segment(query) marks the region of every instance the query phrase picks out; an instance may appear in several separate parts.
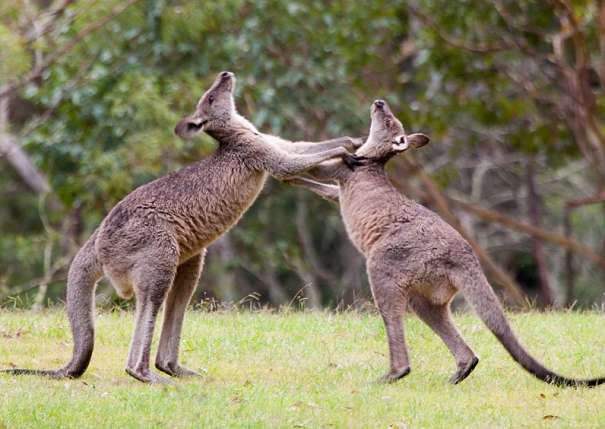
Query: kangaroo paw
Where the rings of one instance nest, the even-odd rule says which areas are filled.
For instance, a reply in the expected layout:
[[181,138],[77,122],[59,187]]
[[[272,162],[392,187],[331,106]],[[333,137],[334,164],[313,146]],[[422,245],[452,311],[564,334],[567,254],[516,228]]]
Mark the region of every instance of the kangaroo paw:
[[126,368],[125,370],[127,374],[140,381],[144,383],[157,384],[163,384],[170,385],[175,384],[171,380],[157,375],[148,370],[146,371],[137,370],[129,368]]
[[184,367],[177,364],[166,364],[156,363],[155,365],[157,369],[171,376],[176,377],[202,377],[202,375],[197,372]]
[[364,165],[367,158],[363,157],[364,156],[359,156],[352,154],[345,154],[347,155],[343,155],[342,159],[345,164],[349,169],[353,170],[358,166]]
[[382,384],[387,384],[395,382],[403,378],[409,374],[411,370],[409,367],[407,367],[397,370],[392,370],[383,376],[377,381]]
[[459,365],[458,369],[454,375],[450,379],[450,383],[457,384],[461,382],[470,375],[470,373],[474,370],[480,360],[476,357],[473,357],[471,361],[467,363]]

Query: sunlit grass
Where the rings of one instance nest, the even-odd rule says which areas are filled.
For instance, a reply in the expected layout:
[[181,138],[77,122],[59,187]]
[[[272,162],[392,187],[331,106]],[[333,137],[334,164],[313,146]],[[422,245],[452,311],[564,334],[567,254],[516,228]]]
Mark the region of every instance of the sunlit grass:
[[[405,323],[413,370],[405,380],[392,385],[381,385],[374,382],[388,367],[385,335],[381,320],[376,314],[304,312],[271,313],[267,312],[190,312],[187,316],[182,347],[182,363],[205,374],[203,379],[177,380],[174,386],[148,386],[129,377],[123,372],[134,318],[130,312],[101,313],[97,319],[96,347],[90,368],[81,379],[56,381],[32,377],[0,376],[0,428],[35,427],[61,428],[104,427],[116,428],[131,427],[340,427],[479,428],[558,427],[593,428],[605,426],[605,387],[593,389],[559,389],[537,381],[517,366],[473,314],[456,316],[458,326],[482,360],[474,373],[461,386],[447,384],[455,363],[443,345],[429,329],[412,316]],[[605,375],[605,319],[598,313],[511,314],[517,332],[534,355],[561,374],[583,377]],[[64,311],[54,310],[38,314],[0,309],[0,366],[55,368],[70,359],[71,339]]]

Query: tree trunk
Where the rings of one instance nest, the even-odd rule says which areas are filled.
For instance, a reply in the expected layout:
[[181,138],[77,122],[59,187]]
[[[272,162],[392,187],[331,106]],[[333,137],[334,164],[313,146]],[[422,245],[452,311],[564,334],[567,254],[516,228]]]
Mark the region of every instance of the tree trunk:
[[[547,308],[554,306],[554,295],[549,282],[549,273],[547,268],[545,255],[542,240],[534,236],[531,241],[532,243],[532,255],[537,267],[542,305]],[[527,165],[528,206],[529,217],[532,224],[536,227],[541,227],[541,215],[540,211],[541,205],[541,200],[537,188],[535,177],[535,160],[530,158]]]
[[323,272],[325,277],[329,277],[334,278],[333,274],[326,271],[321,265],[313,244],[312,237],[307,222],[308,215],[307,208],[307,204],[304,197],[300,197],[297,202],[296,215],[295,221],[298,238],[303,252],[304,258],[296,262],[296,268],[299,275],[304,283],[304,295],[308,298],[311,308],[321,308],[322,299],[321,292],[318,287],[317,277]]
[[[570,249],[566,249],[565,256],[566,282],[566,296],[565,303],[567,307],[571,307],[575,300],[575,272],[573,260],[573,253]],[[571,219],[572,209],[566,206],[564,214],[564,228],[566,237],[571,237],[572,232]]]
[[285,305],[289,302],[288,296],[287,295],[278,279],[274,269],[270,267],[262,272],[262,277],[267,287],[270,302],[277,307]]
[[217,278],[217,290],[222,301],[233,302],[237,300],[238,296],[236,274],[234,271],[234,267],[229,266],[231,262],[235,259],[235,253],[230,235],[228,233],[223,235],[211,246],[210,251],[211,255],[215,255],[220,261],[221,268],[220,270],[221,274]]
[[4,157],[8,163],[12,166],[24,182],[35,192],[39,194],[44,194],[51,190],[45,177],[35,166],[17,142],[17,138],[9,132],[8,115],[9,97],[2,97],[0,100],[0,157]]
[[40,311],[44,307],[46,299],[48,288],[49,283],[52,277],[51,267],[52,253],[53,244],[52,235],[48,233],[47,238],[48,240],[44,250],[44,274],[42,280],[38,286],[38,290],[33,302],[32,310],[36,312]]

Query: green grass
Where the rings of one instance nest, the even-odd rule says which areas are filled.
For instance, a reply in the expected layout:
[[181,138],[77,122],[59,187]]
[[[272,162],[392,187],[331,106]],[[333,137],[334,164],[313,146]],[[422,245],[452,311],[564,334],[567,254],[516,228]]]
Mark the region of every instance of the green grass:
[[[458,387],[446,383],[454,368],[454,361],[440,341],[414,317],[406,321],[408,344],[411,351],[412,373],[394,385],[381,385],[374,382],[389,366],[384,331],[381,320],[376,314],[303,312],[276,313],[260,312],[188,313],[181,352],[183,364],[206,374],[202,379],[178,380],[174,386],[152,386],[141,384],[125,374],[124,368],[133,322],[131,312],[113,312],[98,315],[96,347],[90,368],[81,379],[56,381],[33,377],[0,376],[0,428],[165,427],[302,427],[512,428],[559,427],[588,428],[605,427],[605,389],[560,389],[539,382],[518,367],[474,315],[456,315],[457,325],[482,360],[473,374]],[[516,331],[534,355],[559,373],[581,377],[605,375],[605,321],[602,314],[590,313],[511,314]],[[37,314],[0,309],[0,366],[57,368],[70,359],[71,340],[64,312],[55,310]]]

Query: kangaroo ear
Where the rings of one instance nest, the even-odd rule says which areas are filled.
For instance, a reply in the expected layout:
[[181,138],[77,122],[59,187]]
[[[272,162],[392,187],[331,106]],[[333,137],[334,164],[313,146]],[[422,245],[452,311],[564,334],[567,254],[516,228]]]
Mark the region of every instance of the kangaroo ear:
[[395,138],[392,143],[392,149],[396,152],[402,152],[406,150],[410,147],[410,142],[405,134],[401,134],[396,137]]
[[420,147],[424,146],[430,142],[430,140],[428,136],[422,133],[415,133],[407,136],[410,146],[416,149],[420,148]]

